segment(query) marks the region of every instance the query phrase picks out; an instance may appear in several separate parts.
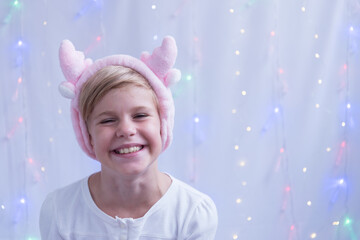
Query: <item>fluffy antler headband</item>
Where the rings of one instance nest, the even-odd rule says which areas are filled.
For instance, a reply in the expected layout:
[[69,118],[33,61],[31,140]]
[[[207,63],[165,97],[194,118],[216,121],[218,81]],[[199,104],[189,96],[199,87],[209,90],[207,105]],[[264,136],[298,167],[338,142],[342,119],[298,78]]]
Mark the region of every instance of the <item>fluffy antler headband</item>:
[[68,40],[63,40],[60,47],[59,52],[60,65],[63,73],[67,81],[62,82],[59,86],[59,91],[64,97],[72,99],[71,104],[71,114],[72,122],[77,139],[82,149],[91,157],[97,159],[89,140],[89,134],[85,122],[80,113],[79,108],[79,94],[84,83],[94,74],[103,67],[113,65],[131,68],[143,75],[153,89],[158,99],[159,105],[159,112],[161,123],[161,134],[163,151],[169,146],[172,140],[172,131],[174,123],[174,114],[175,112],[173,98],[169,87],[176,82],[180,80],[181,74],[179,70],[173,68],[177,54],[177,48],[174,38],[168,36],[164,38],[160,47],[154,49],[152,54],[145,52],[142,53],[140,59],[127,55],[115,55],[109,56],[99,59],[94,62],[90,58],[85,59],[84,53],[76,50],[72,43]]

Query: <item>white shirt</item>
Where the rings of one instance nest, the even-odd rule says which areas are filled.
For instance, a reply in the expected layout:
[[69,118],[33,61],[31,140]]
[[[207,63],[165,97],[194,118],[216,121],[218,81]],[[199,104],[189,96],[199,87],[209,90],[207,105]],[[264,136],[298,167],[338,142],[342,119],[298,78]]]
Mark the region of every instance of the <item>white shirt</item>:
[[153,240],[157,239],[166,240],[214,240],[216,231],[218,218],[215,205],[209,197],[177,179],[171,177],[172,181],[171,185],[167,191],[157,203],[153,205],[150,209],[143,217],[135,219],[131,218],[114,218],[108,215],[98,208],[89,194],[88,177],[49,194],[42,205],[40,216],[40,229],[42,240],[94,240]]

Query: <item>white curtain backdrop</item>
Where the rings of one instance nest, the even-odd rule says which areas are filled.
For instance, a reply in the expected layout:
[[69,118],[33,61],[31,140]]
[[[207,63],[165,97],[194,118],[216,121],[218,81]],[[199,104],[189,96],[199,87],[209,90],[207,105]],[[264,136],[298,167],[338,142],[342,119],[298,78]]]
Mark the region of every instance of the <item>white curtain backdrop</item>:
[[58,46],[63,39],[69,39],[90,58],[95,59],[112,54],[128,54],[139,57],[143,50],[149,51],[158,46],[166,35],[174,35],[178,45],[178,56],[176,67],[182,70],[182,79],[173,89],[176,111],[173,145],[159,158],[161,169],[184,181],[212,197],[218,208],[219,224],[216,239],[293,240],[315,239],[328,240],[354,240],[360,238],[360,105],[360,0],[354,0],[171,0],[64,0],[60,1],[40,0],[1,0],[0,5],[0,239],[29,240],[40,239],[38,221],[41,204],[48,193],[99,170],[99,164],[85,155],[77,144],[70,120],[69,101],[58,93],[58,84],[64,80],[58,61]]

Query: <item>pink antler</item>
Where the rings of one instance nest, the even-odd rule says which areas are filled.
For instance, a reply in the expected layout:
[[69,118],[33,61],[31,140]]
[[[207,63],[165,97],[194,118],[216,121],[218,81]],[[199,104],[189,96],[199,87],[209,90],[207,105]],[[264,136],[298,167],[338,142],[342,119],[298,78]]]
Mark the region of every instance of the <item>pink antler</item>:
[[59,87],[59,91],[64,97],[71,98],[75,97],[75,86],[79,78],[83,72],[88,66],[92,64],[92,59],[85,59],[84,52],[76,51],[74,45],[68,40],[63,40],[60,47],[59,52],[60,65],[63,73],[67,81],[61,83]]
[[[175,41],[172,37],[168,36],[163,39],[162,45],[159,47],[154,49],[151,55],[147,52],[142,53],[141,59],[159,78],[163,81],[166,86],[180,79],[180,72],[177,70],[172,68],[175,62],[177,55],[177,49]],[[167,77],[169,72],[171,76]]]

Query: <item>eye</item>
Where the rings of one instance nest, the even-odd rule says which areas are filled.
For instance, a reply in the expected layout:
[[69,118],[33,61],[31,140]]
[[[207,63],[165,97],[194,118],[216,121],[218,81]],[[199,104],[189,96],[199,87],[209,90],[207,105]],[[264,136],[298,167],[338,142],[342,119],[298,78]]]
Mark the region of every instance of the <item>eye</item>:
[[134,117],[135,119],[139,119],[148,117],[149,115],[145,113],[137,113],[139,114],[135,114]]
[[102,121],[101,119],[100,124],[104,124],[111,123],[115,121],[114,119],[105,119],[103,120]]

